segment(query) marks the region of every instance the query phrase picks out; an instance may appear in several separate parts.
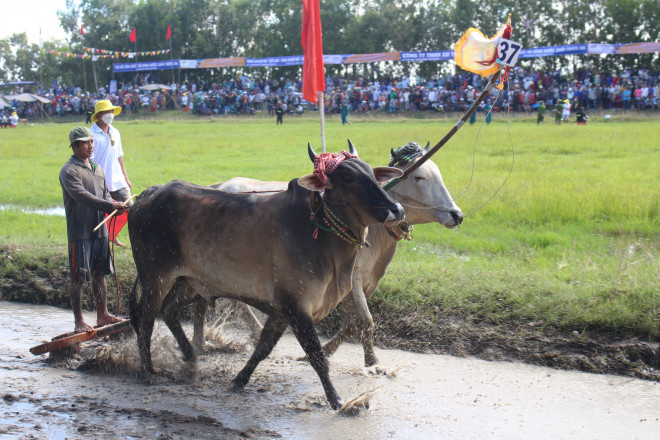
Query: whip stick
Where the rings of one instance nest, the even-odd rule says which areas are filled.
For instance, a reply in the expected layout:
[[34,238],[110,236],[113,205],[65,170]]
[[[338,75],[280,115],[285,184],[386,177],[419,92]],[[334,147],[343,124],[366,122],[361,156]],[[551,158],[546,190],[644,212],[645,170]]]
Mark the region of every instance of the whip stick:
[[[93,229],[93,232],[95,232],[109,220],[118,212],[118,210],[114,210],[113,212],[109,214],[106,218]],[[128,199],[124,202],[127,202],[137,196],[137,194],[134,194],[136,195],[133,195]]]
[[441,140],[426,154],[406,170],[401,177],[392,179],[383,187],[386,191],[392,188],[408,178],[410,174],[411,174],[449,141],[453,136],[464,124],[477,109],[486,97],[499,78],[501,73],[499,71],[491,76],[490,81],[475,101],[463,116]]

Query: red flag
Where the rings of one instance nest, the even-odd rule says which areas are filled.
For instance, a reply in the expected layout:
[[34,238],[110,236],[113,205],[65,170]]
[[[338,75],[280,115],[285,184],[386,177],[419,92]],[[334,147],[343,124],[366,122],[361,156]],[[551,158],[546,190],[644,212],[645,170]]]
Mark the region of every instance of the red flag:
[[85,35],[84,24],[81,23],[81,29],[80,27],[81,34],[84,36]]
[[304,54],[303,71],[303,98],[310,102],[314,103],[318,103],[318,91],[325,91],[325,84],[323,58],[322,31],[320,13],[320,5],[319,0],[302,0],[303,5],[302,24],[301,42]]
[[133,28],[133,29],[129,37],[129,41],[131,42],[135,42],[136,40],[136,28]]
[[169,24],[167,27],[166,40],[170,40],[171,36],[171,27]]
[[123,227],[127,222],[127,216],[128,212],[127,211],[122,214],[116,215],[111,218],[107,223],[108,224],[109,240],[110,242],[114,241],[117,236]]

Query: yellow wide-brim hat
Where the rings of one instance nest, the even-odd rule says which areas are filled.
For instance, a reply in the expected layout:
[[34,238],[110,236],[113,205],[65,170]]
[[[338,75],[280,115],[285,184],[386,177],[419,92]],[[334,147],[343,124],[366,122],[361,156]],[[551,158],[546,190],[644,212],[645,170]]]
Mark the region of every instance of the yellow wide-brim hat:
[[91,117],[91,121],[94,123],[98,121],[98,113],[105,111],[112,110],[114,115],[116,116],[120,114],[122,110],[122,108],[118,106],[113,106],[110,100],[101,100],[97,102],[96,101],[94,114]]

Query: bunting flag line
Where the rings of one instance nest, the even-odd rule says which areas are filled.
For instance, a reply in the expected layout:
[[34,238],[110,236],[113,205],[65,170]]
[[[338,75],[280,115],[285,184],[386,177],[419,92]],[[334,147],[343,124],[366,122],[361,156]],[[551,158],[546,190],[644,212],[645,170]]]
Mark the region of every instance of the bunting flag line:
[[147,56],[156,56],[169,53],[171,49],[165,49],[154,51],[130,52],[114,51],[102,49],[93,48],[89,47],[83,47],[83,51],[95,54],[112,56],[118,58],[125,58],[129,57],[132,58],[136,56],[142,57]]
[[85,54],[77,54],[66,52],[49,49],[42,49],[42,53],[45,54],[50,54],[63,57],[66,58],[87,59],[91,59],[92,57],[91,55]]
[[302,0],[303,7],[302,22],[301,43],[304,54],[303,67],[303,85],[302,90],[303,98],[308,101],[314,103],[318,103],[318,91],[325,91],[325,80],[323,58],[322,31],[319,0]]

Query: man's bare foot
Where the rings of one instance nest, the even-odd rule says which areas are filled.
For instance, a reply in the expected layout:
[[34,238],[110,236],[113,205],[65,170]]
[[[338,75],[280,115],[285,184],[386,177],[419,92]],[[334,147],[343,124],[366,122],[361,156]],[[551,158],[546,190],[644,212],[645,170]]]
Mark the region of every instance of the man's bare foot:
[[93,331],[95,329],[89,325],[85,322],[84,321],[80,321],[75,323],[74,332],[78,333],[83,332],[89,333]]
[[116,237],[115,238],[113,241],[114,244],[119,247],[124,247],[127,245],[123,243]]
[[123,319],[122,319],[108,313],[99,316],[97,316],[97,327],[101,327],[106,325],[111,324],[122,322],[125,320]]

